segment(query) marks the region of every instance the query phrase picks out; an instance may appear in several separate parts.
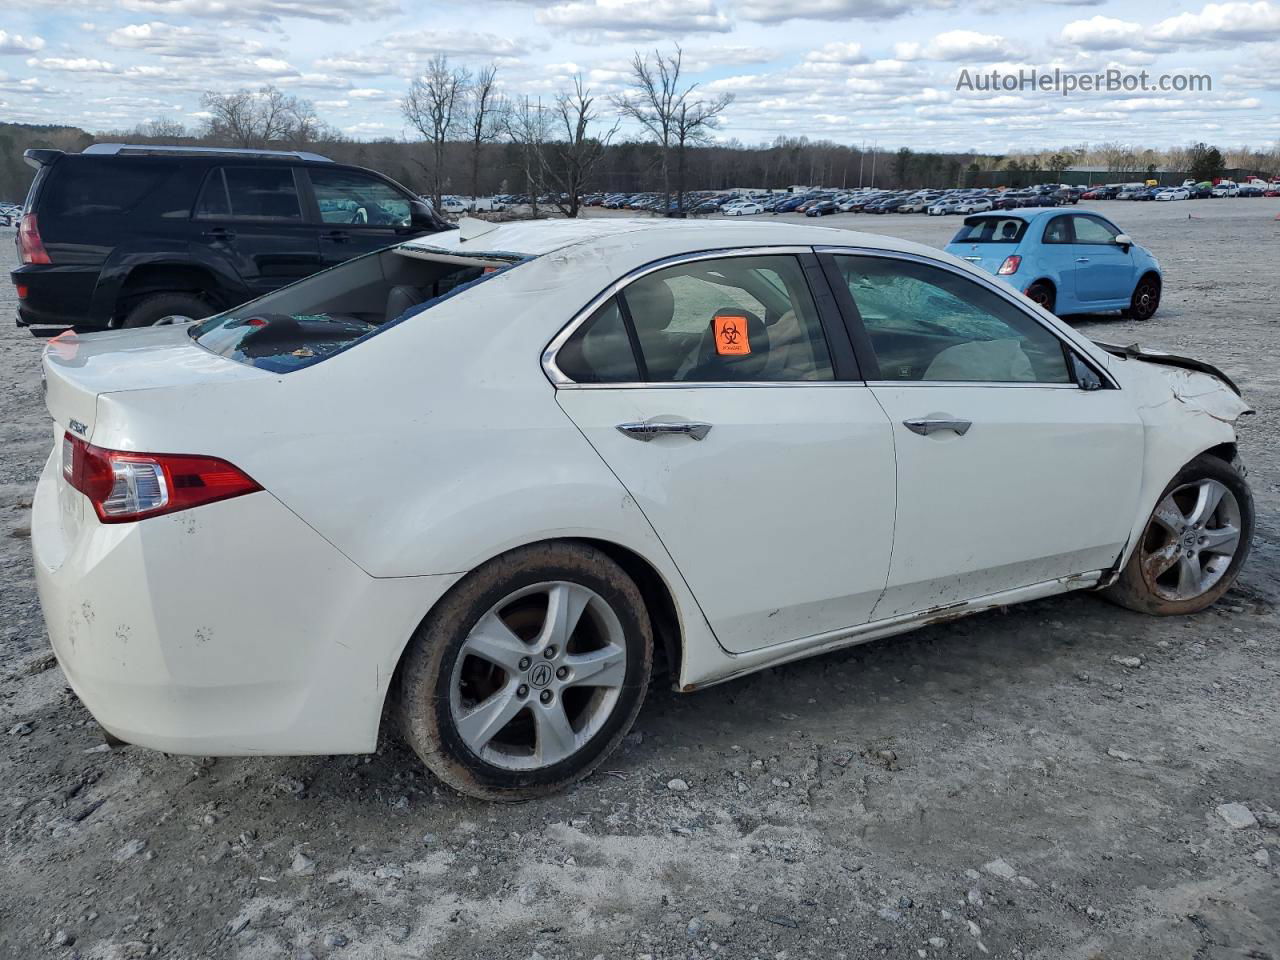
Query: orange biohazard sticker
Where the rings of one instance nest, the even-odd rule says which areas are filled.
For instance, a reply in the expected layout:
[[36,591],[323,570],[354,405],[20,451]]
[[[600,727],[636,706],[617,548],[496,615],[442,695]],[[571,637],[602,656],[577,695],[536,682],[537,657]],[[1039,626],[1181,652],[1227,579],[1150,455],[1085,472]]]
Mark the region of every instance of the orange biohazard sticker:
[[751,348],[748,335],[747,317],[739,315],[718,315],[713,318],[716,351],[721,356],[739,356],[751,354]]

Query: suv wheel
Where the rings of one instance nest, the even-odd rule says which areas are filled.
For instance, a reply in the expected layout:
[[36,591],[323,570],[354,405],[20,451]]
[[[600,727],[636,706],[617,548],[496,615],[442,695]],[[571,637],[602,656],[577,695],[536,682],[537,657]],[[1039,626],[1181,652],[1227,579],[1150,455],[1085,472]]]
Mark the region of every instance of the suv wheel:
[[128,328],[151,326],[168,317],[180,317],[198,321],[212,314],[213,309],[206,300],[193,294],[173,292],[150,295],[141,299],[126,315],[121,326]]
[[640,708],[650,677],[653,641],[649,617],[639,591],[629,576],[607,555],[582,543],[556,542],[518,548],[474,570],[446,595],[414,634],[401,664],[397,709],[406,740],[430,770],[443,781],[466,795],[515,802],[552,793],[586,776],[612,752],[631,727]]

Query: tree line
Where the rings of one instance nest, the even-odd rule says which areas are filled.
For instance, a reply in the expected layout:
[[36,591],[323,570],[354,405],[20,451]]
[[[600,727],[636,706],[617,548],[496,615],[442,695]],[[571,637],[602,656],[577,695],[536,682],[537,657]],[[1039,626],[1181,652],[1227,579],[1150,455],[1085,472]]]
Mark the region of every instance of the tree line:
[[163,117],[131,130],[91,134],[73,127],[0,124],[0,199],[21,200],[33,174],[20,160],[23,149],[43,146],[75,151],[96,140],[309,150],[381,171],[438,204],[444,195],[527,194],[537,202],[543,197],[567,216],[577,215],[580,197],[591,191],[657,193],[682,210],[686,191],[743,188],[784,189],[791,186],[941,188],[989,182],[992,172],[1015,184],[1058,177],[1067,167],[1085,165],[1126,178],[1159,168],[1187,171],[1197,179],[1211,179],[1227,168],[1280,175],[1280,148],[1222,150],[1204,142],[1162,151],[1116,142],[1007,154],[883,149],[803,137],[779,137],[764,145],[714,139],[733,95],[712,95],[686,78],[680,46],[668,52],[634,53],[624,91],[605,96],[592,91],[580,75],[545,100],[504,94],[496,64],[473,70],[438,55],[428,60],[398,102],[409,138],[354,141],[321,119],[312,103],[269,85],[256,90],[207,91],[200,101],[206,118],[196,129]]

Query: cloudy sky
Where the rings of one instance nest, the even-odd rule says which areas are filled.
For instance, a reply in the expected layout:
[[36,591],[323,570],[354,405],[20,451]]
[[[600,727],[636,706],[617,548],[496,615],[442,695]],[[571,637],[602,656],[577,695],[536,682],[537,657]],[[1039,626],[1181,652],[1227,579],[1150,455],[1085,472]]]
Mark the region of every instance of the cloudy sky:
[[[0,13],[0,119],[75,124],[94,131],[126,128],[160,116],[198,124],[200,92],[273,83],[314,102],[321,117],[357,139],[406,135],[397,104],[416,68],[437,51],[466,66],[495,62],[508,93],[550,96],[578,71],[599,94],[620,89],[632,50],[683,45],[687,70],[709,90],[736,94],[719,136],[754,144],[784,134],[854,143],[999,152],[1115,140],[1152,146],[1180,145],[1196,139],[1258,147],[1280,141],[1280,0],[1217,3],[1072,0],[464,0],[430,3],[404,0],[38,0]],[[1209,74],[1210,92],[1059,93],[1030,91],[997,94],[955,89],[961,74],[1021,68],[1092,72],[1113,68],[1159,75]]]

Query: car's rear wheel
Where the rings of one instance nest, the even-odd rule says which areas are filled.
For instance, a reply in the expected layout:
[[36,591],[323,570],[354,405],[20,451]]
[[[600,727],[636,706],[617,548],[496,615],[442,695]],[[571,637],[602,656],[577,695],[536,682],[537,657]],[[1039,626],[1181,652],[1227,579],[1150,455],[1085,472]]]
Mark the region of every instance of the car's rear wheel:
[[1109,599],[1132,610],[1158,615],[1194,614],[1210,606],[1230,588],[1248,555],[1254,528],[1254,504],[1250,488],[1239,470],[1219,458],[1208,454],[1198,457],[1180,471],[1163,492],[1137,546],[1116,583],[1103,592]]
[[1054,312],[1056,299],[1055,291],[1052,285],[1044,281],[1037,281],[1030,286],[1026,292],[1027,297],[1051,313]]
[[122,326],[126,328],[152,326],[171,317],[193,320],[203,319],[215,312],[206,300],[193,294],[174,292],[156,294],[145,297],[132,307],[125,316]]
[[522,547],[487,563],[463,579],[441,602],[416,632],[404,657],[398,691],[398,707],[405,738],[430,770],[456,790],[485,799],[519,801],[554,792],[586,776],[613,751],[635,721],[650,677],[653,644],[650,620],[637,586],[605,553],[584,544],[561,542]]
[[1146,320],[1155,314],[1160,304],[1161,286],[1159,279],[1149,274],[1141,278],[1135,288],[1129,308],[1126,312],[1129,317],[1139,320]]

